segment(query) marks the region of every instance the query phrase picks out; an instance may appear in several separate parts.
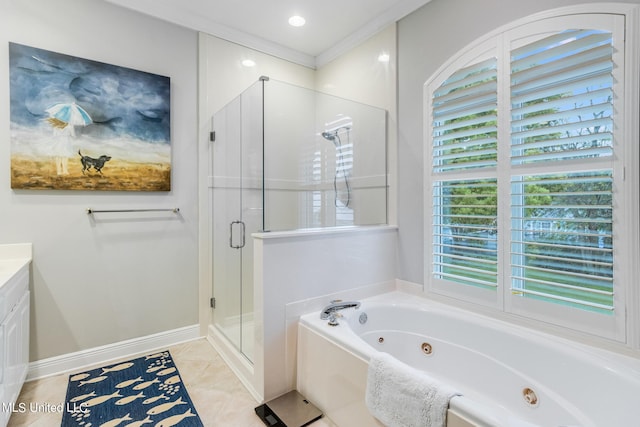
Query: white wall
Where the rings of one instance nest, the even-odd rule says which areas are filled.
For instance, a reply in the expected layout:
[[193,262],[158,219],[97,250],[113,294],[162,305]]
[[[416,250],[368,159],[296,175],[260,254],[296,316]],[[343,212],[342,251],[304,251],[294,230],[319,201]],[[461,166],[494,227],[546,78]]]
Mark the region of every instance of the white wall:
[[[197,155],[197,33],[135,13],[98,0],[25,0],[27,1],[0,1],[0,243],[32,242],[34,254],[32,268],[31,361],[39,360],[196,324],[198,320],[198,300]],[[10,163],[8,45],[9,41],[93,60],[171,77],[172,191],[151,193],[133,192],[35,191],[10,189]],[[84,212],[87,207],[98,209],[180,207],[180,214],[96,214],[93,218]]]
[[[423,239],[423,170],[423,84],[445,61],[474,40],[507,23],[535,13],[568,5],[588,3],[613,3],[609,1],[575,0],[513,0],[509,1],[497,0],[472,1],[468,0],[433,0],[420,9],[400,21],[398,25],[398,125],[399,129],[398,152],[398,181],[399,269],[399,278],[416,283],[423,283],[424,262]],[[638,5],[639,0],[627,1]]]

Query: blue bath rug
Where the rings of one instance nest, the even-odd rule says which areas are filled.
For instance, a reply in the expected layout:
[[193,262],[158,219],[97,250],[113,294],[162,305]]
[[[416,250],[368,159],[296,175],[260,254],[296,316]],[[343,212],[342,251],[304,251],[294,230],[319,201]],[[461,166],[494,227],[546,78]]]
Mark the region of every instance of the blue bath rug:
[[84,427],[149,426],[168,427],[172,426],[185,427],[204,427],[195,409],[169,351],[163,351],[126,362],[122,362],[70,376],[67,391],[61,427]]

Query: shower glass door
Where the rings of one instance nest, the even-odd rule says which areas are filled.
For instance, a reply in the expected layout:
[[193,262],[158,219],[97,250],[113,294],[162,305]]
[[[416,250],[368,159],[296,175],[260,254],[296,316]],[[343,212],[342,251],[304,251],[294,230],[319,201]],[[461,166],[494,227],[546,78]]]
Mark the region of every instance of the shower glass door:
[[213,324],[249,361],[253,360],[254,325],[253,282],[253,241],[250,234],[263,230],[262,160],[262,82],[258,82],[214,115],[212,122],[215,137],[211,144],[209,183],[212,218],[212,269],[214,306],[213,311]]
[[215,137],[210,146],[209,183],[212,241],[213,326],[249,361],[253,361],[254,343],[254,317],[253,240],[251,236],[254,232],[382,224],[387,223],[386,114],[384,110],[264,77],[255,83],[212,117],[212,127]]

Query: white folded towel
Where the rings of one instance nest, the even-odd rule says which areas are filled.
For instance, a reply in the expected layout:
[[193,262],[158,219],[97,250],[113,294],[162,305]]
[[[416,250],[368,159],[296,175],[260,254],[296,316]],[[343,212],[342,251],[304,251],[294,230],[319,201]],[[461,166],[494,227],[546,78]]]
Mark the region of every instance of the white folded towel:
[[378,352],[371,357],[369,364],[365,400],[370,413],[387,427],[434,427],[445,426],[446,420],[446,413],[451,398],[459,393],[450,386],[437,382],[425,373],[403,363],[386,353]]

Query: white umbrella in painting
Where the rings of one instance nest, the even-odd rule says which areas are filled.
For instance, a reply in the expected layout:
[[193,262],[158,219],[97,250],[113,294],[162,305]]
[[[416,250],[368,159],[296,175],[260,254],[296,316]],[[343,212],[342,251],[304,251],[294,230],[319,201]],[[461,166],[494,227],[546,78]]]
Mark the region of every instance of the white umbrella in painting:
[[[84,109],[74,102],[70,103],[58,103],[45,110],[49,114],[50,122],[60,122],[53,125],[57,127],[66,127],[67,125],[76,126],[85,126],[91,124],[92,120],[89,114]],[[60,125],[64,124],[64,126]]]
[[70,103],[58,103],[44,110],[49,114],[48,122],[54,127],[54,136],[56,136],[56,141],[54,149],[55,153],[55,162],[58,175],[66,175],[69,173],[67,167],[68,157],[72,155],[70,137],[75,137],[75,126],[87,126],[93,122],[89,114],[81,107],[74,102]]

